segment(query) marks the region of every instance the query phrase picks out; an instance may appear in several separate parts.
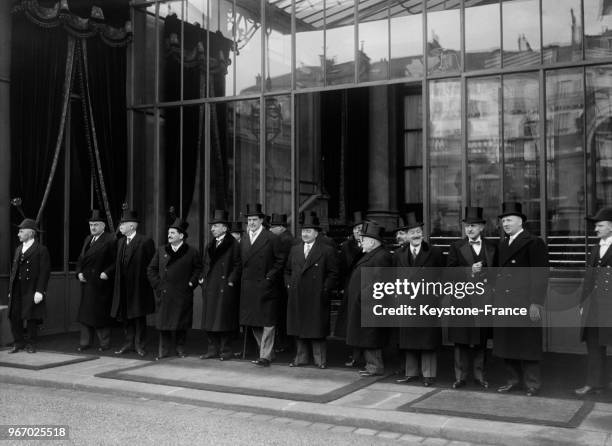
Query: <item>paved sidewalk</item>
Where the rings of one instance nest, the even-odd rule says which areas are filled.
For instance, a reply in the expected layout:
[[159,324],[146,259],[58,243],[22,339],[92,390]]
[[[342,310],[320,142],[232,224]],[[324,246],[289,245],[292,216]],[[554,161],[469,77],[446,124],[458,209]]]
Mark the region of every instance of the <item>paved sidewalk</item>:
[[[209,391],[96,377],[96,374],[151,363],[147,361],[117,357],[100,357],[99,359],[40,370],[30,370],[7,367],[0,367],[0,382],[72,389],[115,395],[132,396],[200,406],[229,411],[233,416],[242,413],[254,417],[266,418],[273,422],[301,423],[314,428],[340,430],[365,435],[376,435],[430,444],[453,444],[457,442],[510,445],[591,445],[612,446],[612,404],[596,403],[588,416],[575,428],[564,428],[476,419],[463,417],[404,412],[396,410],[400,405],[420,397],[428,390],[415,386],[396,385],[392,383],[375,383],[332,402],[323,404]],[[501,402],[505,395],[491,394]],[[469,391],[457,390],[456,392],[466,392],[466,399],[470,395]]]

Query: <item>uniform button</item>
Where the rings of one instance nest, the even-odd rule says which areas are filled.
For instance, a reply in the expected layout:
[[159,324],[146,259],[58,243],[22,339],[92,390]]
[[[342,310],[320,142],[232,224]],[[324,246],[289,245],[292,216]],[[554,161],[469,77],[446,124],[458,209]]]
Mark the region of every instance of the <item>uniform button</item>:
[[221,276],[222,279],[225,279],[225,276]]

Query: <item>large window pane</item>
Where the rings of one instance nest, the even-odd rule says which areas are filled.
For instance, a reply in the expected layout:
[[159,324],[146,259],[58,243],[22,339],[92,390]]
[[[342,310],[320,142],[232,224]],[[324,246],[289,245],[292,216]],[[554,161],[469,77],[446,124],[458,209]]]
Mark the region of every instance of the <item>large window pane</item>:
[[429,74],[446,73],[458,72],[461,68],[460,37],[460,2],[456,1],[449,2],[438,2],[428,7],[427,16],[427,69]]
[[291,1],[280,2],[277,0],[266,0],[266,30],[265,37],[266,51],[265,55],[266,83],[266,90],[270,91],[282,89],[286,90],[291,88]]
[[389,68],[389,22],[388,17],[389,13],[386,1],[368,0],[364,1],[359,1],[359,40],[360,44],[359,81],[363,81],[383,80],[388,78]]
[[430,167],[429,167],[431,236],[449,236],[460,235],[461,193],[462,178],[461,173],[461,85],[459,80],[430,81],[429,89],[428,147]]
[[501,66],[500,47],[500,9],[499,0],[486,0],[488,1],[478,2],[473,6],[465,8],[465,62],[466,70],[475,70],[482,69],[497,68]]
[[266,98],[266,177],[266,198],[265,209],[268,214],[275,213],[290,214],[291,208],[291,116],[291,98],[287,95]]
[[503,64],[505,67],[514,66],[522,66],[540,64],[540,39],[539,0],[504,0],[502,4],[503,34]]
[[254,2],[237,2],[235,12],[235,44],[236,48],[235,59],[235,71],[236,93],[237,95],[260,92],[262,88],[262,69],[261,71],[262,43],[261,14],[259,1]]
[[582,23],[581,4],[580,0],[542,0],[542,7],[543,41],[544,63],[549,63],[573,61],[582,59]]
[[503,81],[503,119],[504,179],[504,201],[514,201],[522,203],[523,211],[527,217],[527,227],[531,232],[536,234],[540,233],[540,211],[541,205],[539,161],[540,157],[539,140],[539,83],[537,73],[504,76]]
[[467,177],[469,188],[469,205],[483,207],[486,222],[485,230],[487,235],[493,235],[497,233],[497,218],[500,208],[501,183],[500,128],[501,113],[500,108],[500,80],[498,76],[494,77],[469,79],[467,83],[467,164],[468,168]]
[[390,25],[391,41],[390,78],[401,78],[405,77],[414,78],[419,78],[424,76],[423,47],[423,8],[421,2],[417,1],[409,5],[395,4],[395,2],[391,2],[390,10],[391,20]]
[[584,94],[582,68],[548,72],[546,78],[546,101],[547,113],[546,117],[547,171],[547,223],[548,242],[552,265],[557,267],[583,265],[584,259],[584,237],[586,233],[585,209],[586,201],[584,186],[585,176],[584,153]]
[[584,0],[585,44],[585,53],[587,59],[592,59],[607,58],[612,56],[612,47],[610,40],[609,30],[612,29],[612,4],[607,0]]
[[305,88],[319,86],[323,85],[324,53],[324,33],[323,29],[324,17],[324,2],[320,0],[319,1],[297,2],[295,6],[296,24],[296,88]]
[[[155,100],[155,53],[156,49],[155,44],[156,40],[155,35],[155,10],[149,13],[146,9],[140,8],[134,8],[134,23],[132,53],[134,60],[134,76],[133,91],[135,104],[152,104]],[[159,24],[158,33],[161,33],[163,29],[163,20],[158,20]]]
[[[335,0],[332,2],[326,2],[325,17],[325,39],[326,44],[325,61],[325,65],[326,85],[353,83],[355,79],[355,60],[354,8],[355,0]],[[361,56],[361,60],[365,59]]]
[[211,80],[209,88],[209,96],[213,97],[228,96],[234,95],[235,59],[234,61],[235,51],[225,52],[228,41],[233,42],[234,38],[234,19],[233,2],[230,0],[215,0],[209,2],[209,18],[210,41],[209,74]]

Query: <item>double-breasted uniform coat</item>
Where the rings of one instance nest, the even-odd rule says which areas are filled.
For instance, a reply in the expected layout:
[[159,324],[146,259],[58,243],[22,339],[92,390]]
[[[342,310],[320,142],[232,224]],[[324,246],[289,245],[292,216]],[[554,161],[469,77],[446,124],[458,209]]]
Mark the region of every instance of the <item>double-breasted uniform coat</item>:
[[586,342],[585,331],[586,326],[591,330],[597,330],[599,342],[600,346],[612,345],[612,249],[608,248],[601,259],[599,253],[599,245],[593,247],[588,257],[586,270],[581,298],[581,304],[583,307],[582,320],[581,339]]
[[[531,304],[543,305],[545,301],[548,282],[548,253],[544,242],[538,237],[522,230],[508,247],[508,239],[501,239],[498,249],[498,267],[496,271],[494,305],[498,307],[527,308],[528,313]],[[514,316],[510,319],[496,316],[494,322],[493,335],[494,343],[493,354],[501,358],[534,361],[540,361],[542,354],[542,329],[539,322],[531,322],[528,315],[523,317]]]
[[155,292],[157,312],[156,317],[156,328],[161,331],[186,330],[192,327],[193,313],[193,291],[197,287],[202,268],[201,256],[196,249],[183,242],[175,253],[169,244],[158,248],[147,269],[149,281]]
[[323,339],[329,334],[330,328],[329,318],[330,314],[330,293],[336,286],[338,275],[337,255],[333,248],[317,237],[314,242],[306,259],[304,255],[304,243],[302,242],[292,247],[285,269],[285,281],[288,293],[287,318],[287,334],[304,339]]
[[240,316],[239,320],[241,325],[255,327],[265,327],[274,326],[278,323],[280,292],[279,282],[283,273],[284,259],[278,237],[263,228],[252,246],[251,244],[248,230],[243,236],[240,243],[240,248],[242,263],[240,305]]
[[[215,238],[206,246],[202,275],[203,281],[202,285],[203,293],[203,329],[208,332],[230,332],[238,329],[240,296],[240,280],[241,268],[240,245],[228,232],[217,248]],[[234,286],[229,286],[230,281]]]
[[[14,255],[11,270],[9,284],[8,305],[9,315],[12,315],[15,297],[21,299],[21,315],[15,315],[15,319],[20,318],[24,320],[43,320],[46,316],[46,295],[48,283],[50,275],[50,256],[47,248],[38,241],[36,239],[28,250],[22,254],[23,245],[21,244],[17,247]],[[34,294],[39,291],[43,296],[43,300],[37,304],[34,303]],[[17,289],[18,286],[18,292],[20,297],[12,296]]]
[[[338,256],[339,271],[338,286],[341,290],[345,290],[351,271],[355,263],[363,254],[362,250],[355,238],[352,236],[341,244]],[[335,336],[342,337],[346,337],[347,315],[347,295],[343,291],[334,331]]]
[[[81,300],[76,320],[90,327],[101,328],[110,326],[113,321],[110,316],[113,297],[113,284],[116,256],[115,246],[116,242],[115,236],[107,232],[102,232],[94,243],[92,243],[92,234],[86,237],[76,265],[76,275],[82,274],[87,282],[81,283]],[[108,276],[108,280],[102,280],[99,275],[104,272]]]

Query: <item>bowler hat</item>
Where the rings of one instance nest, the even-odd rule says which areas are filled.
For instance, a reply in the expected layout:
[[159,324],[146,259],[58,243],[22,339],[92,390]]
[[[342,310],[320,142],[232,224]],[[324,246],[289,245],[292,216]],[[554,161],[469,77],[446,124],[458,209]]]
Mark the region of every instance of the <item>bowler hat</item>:
[[287,215],[285,214],[279,214],[273,213],[271,217],[271,223],[270,221],[271,226],[282,226],[286,227],[288,225],[287,220]]
[[265,215],[262,209],[262,205],[260,203],[257,203],[253,204],[247,204],[246,207],[245,217],[253,216],[257,216],[263,219]]
[[312,229],[321,230],[319,218],[317,217],[316,213],[312,212],[310,214],[304,215],[303,220],[302,218],[301,228],[304,229]]
[[36,221],[34,219],[26,218],[22,220],[22,221],[17,227],[20,229],[29,229],[33,230],[37,232],[43,232],[39,229],[38,229]]
[[189,225],[189,223],[177,217],[172,224],[167,227],[170,229],[175,229],[181,233],[186,234],[187,229]]
[[465,207],[463,223],[470,224],[474,224],[478,223],[485,224],[486,220],[483,217],[483,207]]
[[243,224],[243,222],[241,221],[233,221],[231,222],[230,223],[230,228],[229,228],[231,233],[244,233]]
[[497,217],[501,219],[501,218],[512,215],[519,216],[524,220],[528,220],[526,216],[522,211],[522,207],[521,203],[517,202],[502,202],[502,213]]
[[402,222],[401,226],[396,229],[396,231],[401,231],[399,230],[406,231],[418,227],[422,227],[423,223],[417,220],[415,212],[410,212],[405,215],[401,217]]
[[132,210],[124,209],[120,221],[120,223],[131,222],[140,222],[140,220],[136,211]]
[[222,223],[228,225],[229,225],[229,223],[228,212],[224,210],[214,210],[214,215],[209,224],[213,224]]
[[93,209],[92,211],[91,209],[91,215],[88,220],[90,222],[106,222],[106,220],[105,216],[101,211],[97,209]]
[[611,221],[612,223],[612,207],[605,207],[601,209],[593,216],[587,218],[592,221],[596,222],[601,221]]
[[365,221],[363,225],[360,236],[367,237],[375,239],[383,243],[383,234],[384,228],[377,223],[372,221]]

